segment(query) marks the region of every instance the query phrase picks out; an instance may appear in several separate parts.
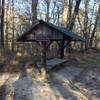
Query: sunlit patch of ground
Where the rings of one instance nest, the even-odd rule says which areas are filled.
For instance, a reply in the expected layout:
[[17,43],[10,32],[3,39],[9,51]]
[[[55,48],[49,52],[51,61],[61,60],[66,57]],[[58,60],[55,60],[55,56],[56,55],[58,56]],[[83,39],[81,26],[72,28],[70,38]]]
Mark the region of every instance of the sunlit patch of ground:
[[68,62],[67,64],[66,62],[66,65],[71,66],[75,65],[76,63],[77,67],[85,68],[89,68],[94,67],[100,63],[100,53],[76,53],[74,54],[69,55]]
[[[39,77],[35,77],[34,79],[34,76],[38,76],[41,74],[37,74],[38,72],[36,68],[34,66],[37,59],[38,58],[34,58],[26,53],[24,53],[24,55],[20,53],[17,53],[13,55],[15,56],[9,57],[7,59],[7,56],[1,60],[0,61],[0,66],[2,67],[0,71],[0,97],[2,97],[2,88],[5,84],[8,86],[7,84],[12,84],[10,88],[11,88],[13,93],[12,98],[17,98],[14,100],[34,100],[32,99],[37,100],[99,100],[100,98],[100,54],[98,53],[74,53],[70,55],[65,59],[69,60],[58,70],[54,69],[56,70],[49,72],[49,74],[46,80],[47,81],[40,81],[37,79],[35,79]],[[6,95],[7,93],[10,94],[8,92],[6,90]],[[14,88],[15,90],[12,89]]]

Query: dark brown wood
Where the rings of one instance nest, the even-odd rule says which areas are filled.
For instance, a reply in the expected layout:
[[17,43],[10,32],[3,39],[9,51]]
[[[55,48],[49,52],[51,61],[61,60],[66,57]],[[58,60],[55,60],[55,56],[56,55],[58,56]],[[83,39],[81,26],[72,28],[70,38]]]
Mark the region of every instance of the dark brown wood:
[[60,44],[60,57],[61,59],[64,58],[64,45],[65,41],[61,41]]
[[64,58],[64,47],[65,41],[63,40],[59,41],[56,41],[59,46],[60,56],[60,58]]
[[0,40],[1,44],[1,47],[4,48],[4,20],[5,8],[4,10],[5,4],[5,0],[2,0],[2,5],[1,10],[2,8],[1,13],[1,42]]
[[42,67],[46,69],[46,42],[40,42],[41,54],[41,67]]
[[64,44],[64,48],[68,46],[71,42],[72,41],[67,41],[67,43],[65,42]]
[[73,35],[74,33],[70,31],[65,28],[58,27],[50,23],[44,22],[46,21],[38,20],[40,21],[36,21],[35,25],[31,26],[33,27],[31,28],[17,39],[17,41],[24,41],[22,42],[29,41],[63,41],[61,40],[67,41],[71,41],[73,40],[76,41],[74,40],[79,41],[83,41],[83,39],[75,34],[76,35]]
[[[64,48],[68,46],[69,45],[71,41],[66,41],[62,40],[60,41],[56,41],[59,46],[60,54],[60,58],[64,58]],[[66,44],[66,42],[67,42],[67,43]]]
[[49,71],[50,69],[54,69],[53,68],[63,64],[66,62],[66,59],[52,58],[54,59],[47,60],[47,71]]
[[54,29],[51,28],[46,25],[39,24],[35,29],[34,27],[34,30],[28,34],[26,36],[26,34],[22,36],[24,37],[20,39],[22,40],[29,41],[27,40],[32,41],[40,41],[45,40],[43,41],[53,40],[51,41],[56,40],[63,40],[63,34],[62,34]]
[[[67,61],[66,59],[54,58],[52,59],[46,60],[47,64],[46,63],[46,67],[47,65],[46,70],[49,71],[55,67],[58,67],[63,64]],[[40,65],[40,62],[38,62],[37,65]]]
[[46,44],[46,51],[48,48],[52,43],[52,41],[47,41]]
[[[69,32],[70,34],[70,31],[68,31],[61,29],[58,27],[52,24],[48,23],[45,22],[41,20],[42,21],[38,21],[34,26],[35,27],[33,27],[28,31],[21,36],[18,40],[19,41],[23,41],[23,42],[27,41],[31,42],[29,41],[34,42],[32,41],[37,42],[40,44],[41,54],[41,63],[40,67],[42,68],[42,67],[46,69],[46,52],[48,48],[53,41],[56,41],[58,43],[60,50],[59,48],[60,52],[60,58],[64,58],[64,50],[65,46],[69,45],[64,43],[66,42],[64,41],[72,41],[73,39],[73,35],[69,34],[71,35],[66,34],[66,31],[67,33]],[[77,41],[77,38],[76,39]]]

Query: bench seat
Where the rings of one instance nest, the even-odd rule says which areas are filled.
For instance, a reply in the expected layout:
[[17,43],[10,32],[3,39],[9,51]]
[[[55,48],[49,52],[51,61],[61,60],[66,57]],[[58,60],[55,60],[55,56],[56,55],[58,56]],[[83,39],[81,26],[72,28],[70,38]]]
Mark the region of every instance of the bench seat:
[[[47,60],[46,63],[47,70],[49,70],[55,67],[56,66],[58,66],[66,62],[67,60],[66,59],[54,58],[53,59]],[[40,61],[39,63],[36,64],[40,65]]]

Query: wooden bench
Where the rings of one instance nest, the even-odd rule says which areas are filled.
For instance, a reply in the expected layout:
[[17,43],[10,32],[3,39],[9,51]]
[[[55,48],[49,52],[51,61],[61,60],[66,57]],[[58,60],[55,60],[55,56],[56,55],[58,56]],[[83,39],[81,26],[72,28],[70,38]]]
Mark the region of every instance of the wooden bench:
[[[68,60],[57,58],[52,58],[54,59],[47,60],[46,63],[47,70],[53,69],[53,68],[62,64],[66,62]],[[41,62],[37,63],[40,64],[40,63]]]

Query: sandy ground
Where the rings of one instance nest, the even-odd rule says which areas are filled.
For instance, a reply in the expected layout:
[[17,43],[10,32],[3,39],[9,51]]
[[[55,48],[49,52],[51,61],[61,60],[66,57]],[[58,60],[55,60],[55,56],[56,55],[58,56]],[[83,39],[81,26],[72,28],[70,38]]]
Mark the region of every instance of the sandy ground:
[[[81,55],[77,57],[74,54],[67,63],[58,70],[54,70],[50,72],[46,80],[42,81],[35,79],[30,74],[26,73],[1,73],[0,76],[0,100],[100,100],[100,60],[99,58],[98,54],[94,56],[89,56],[89,54],[86,58],[88,57],[88,60],[86,61],[85,57],[80,58],[81,56]],[[92,62],[91,66],[90,63],[90,62]],[[73,57],[74,55],[74,59]],[[73,58],[73,62],[72,60]],[[96,62],[93,62],[94,61]],[[32,71],[31,72],[32,74]]]

